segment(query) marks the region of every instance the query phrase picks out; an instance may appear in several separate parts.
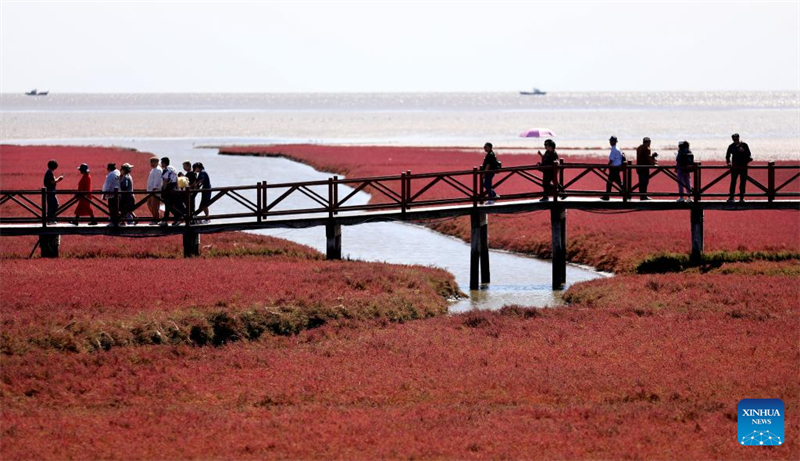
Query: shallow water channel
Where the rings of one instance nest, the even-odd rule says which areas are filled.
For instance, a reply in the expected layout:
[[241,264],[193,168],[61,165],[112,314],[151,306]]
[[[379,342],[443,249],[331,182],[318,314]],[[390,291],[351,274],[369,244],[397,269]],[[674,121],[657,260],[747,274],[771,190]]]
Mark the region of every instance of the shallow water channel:
[[[450,312],[460,312],[472,309],[498,309],[505,305],[542,306],[562,304],[561,292],[551,290],[551,264],[547,261],[502,251],[490,251],[492,283],[479,290],[469,291],[470,246],[463,241],[434,232],[422,226],[402,223],[370,223],[342,228],[342,258],[400,264],[414,264],[439,267],[453,273],[462,291],[469,294],[469,298],[454,302],[450,307]],[[317,171],[306,165],[281,158],[218,155],[217,149],[202,146],[268,143],[266,140],[248,139],[92,139],[26,140],[24,144],[94,145],[128,147],[162,156],[169,156],[174,166],[180,171],[182,160],[201,161],[210,175],[213,187],[254,184],[264,180],[273,183],[309,181],[329,178],[332,174]],[[324,227],[302,229],[266,229],[253,232],[286,239],[310,246],[324,253],[326,244]],[[567,269],[567,285],[608,275],[581,266],[569,265]],[[233,200],[225,198],[215,203],[213,213],[234,213],[248,211]],[[309,207],[313,202],[299,194],[293,194],[279,208]],[[136,189],[144,187],[150,165],[135,165],[133,175]],[[371,196],[361,191],[353,199],[354,204],[366,203]],[[340,197],[350,192],[351,188],[341,188]],[[318,192],[326,197],[328,190],[324,187]],[[489,236],[491,242],[491,219],[490,215]],[[95,172],[95,177],[102,177],[102,172]],[[251,199],[255,201],[254,190]]]

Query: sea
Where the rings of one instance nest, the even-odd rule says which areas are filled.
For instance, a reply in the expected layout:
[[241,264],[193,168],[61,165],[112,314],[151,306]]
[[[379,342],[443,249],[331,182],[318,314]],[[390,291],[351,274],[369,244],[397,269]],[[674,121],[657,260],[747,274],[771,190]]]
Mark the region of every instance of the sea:
[[518,137],[521,132],[533,128],[548,128],[556,133],[555,140],[562,152],[573,148],[585,154],[603,156],[610,136],[618,136],[622,150],[635,148],[645,136],[652,138],[654,151],[675,151],[680,140],[689,140],[697,161],[721,160],[734,132],[749,144],[757,160],[800,160],[800,91],[739,92],[550,92],[542,96],[521,95],[517,92],[455,93],[279,93],[227,94],[223,93],[105,94],[51,94],[37,97],[6,93],[0,94],[0,138],[4,141],[74,138],[181,139],[224,138],[249,143],[299,143],[454,146],[480,149],[484,142],[492,142],[501,154],[503,148],[514,148],[509,154],[541,149],[543,139]]

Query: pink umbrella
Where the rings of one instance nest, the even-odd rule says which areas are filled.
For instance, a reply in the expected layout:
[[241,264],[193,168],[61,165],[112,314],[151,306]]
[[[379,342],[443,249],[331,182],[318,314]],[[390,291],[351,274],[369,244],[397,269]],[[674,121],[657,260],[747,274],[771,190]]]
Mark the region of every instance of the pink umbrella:
[[552,130],[544,128],[534,128],[536,129],[531,129],[524,132],[519,135],[519,137],[554,137],[557,135]]

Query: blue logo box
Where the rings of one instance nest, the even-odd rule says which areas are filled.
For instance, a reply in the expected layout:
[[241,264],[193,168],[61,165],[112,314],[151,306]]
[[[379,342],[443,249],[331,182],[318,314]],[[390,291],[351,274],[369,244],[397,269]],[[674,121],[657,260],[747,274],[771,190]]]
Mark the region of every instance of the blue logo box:
[[744,399],[739,402],[737,410],[738,418],[738,444],[746,446],[777,446],[784,444],[785,406],[783,401],[779,399]]

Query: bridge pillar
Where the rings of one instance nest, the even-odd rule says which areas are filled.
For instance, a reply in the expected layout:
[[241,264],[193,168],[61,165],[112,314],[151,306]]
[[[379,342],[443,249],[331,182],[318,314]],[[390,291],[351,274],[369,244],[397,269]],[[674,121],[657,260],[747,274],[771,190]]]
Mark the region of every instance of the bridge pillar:
[[480,283],[490,283],[490,277],[489,255],[488,244],[488,221],[486,213],[476,213],[471,214],[471,241],[470,264],[470,290],[478,290]]
[[330,224],[326,224],[326,234],[327,240],[326,255],[326,259],[331,260],[341,260],[341,225],[334,224]]
[[552,288],[555,290],[563,288],[566,283],[566,209],[562,206],[554,204],[550,210],[551,218],[552,242]]
[[690,260],[694,263],[699,263],[702,259],[704,248],[704,210],[698,206],[693,206],[691,210],[691,236],[692,248]]
[[188,231],[183,233],[183,241],[184,257],[186,258],[195,257],[200,255],[200,233]]
[[39,235],[39,242],[41,253],[42,258],[59,258],[60,239],[60,235]]

